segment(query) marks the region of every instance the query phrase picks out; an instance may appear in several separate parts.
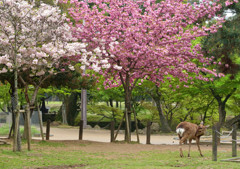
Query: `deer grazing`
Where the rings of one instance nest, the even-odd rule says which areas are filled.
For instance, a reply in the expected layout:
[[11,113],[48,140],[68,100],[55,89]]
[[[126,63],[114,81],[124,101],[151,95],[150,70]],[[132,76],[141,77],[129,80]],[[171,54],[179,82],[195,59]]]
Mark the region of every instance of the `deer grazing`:
[[195,124],[188,122],[183,122],[179,123],[177,127],[176,126],[176,131],[179,137],[180,156],[181,157],[183,157],[182,147],[182,143],[183,143],[188,140],[189,142],[189,146],[188,157],[190,157],[190,152],[191,144],[192,140],[196,140],[196,143],[201,156],[203,157],[199,144],[200,140],[200,138],[205,132],[208,126],[204,126],[202,121],[199,126]]

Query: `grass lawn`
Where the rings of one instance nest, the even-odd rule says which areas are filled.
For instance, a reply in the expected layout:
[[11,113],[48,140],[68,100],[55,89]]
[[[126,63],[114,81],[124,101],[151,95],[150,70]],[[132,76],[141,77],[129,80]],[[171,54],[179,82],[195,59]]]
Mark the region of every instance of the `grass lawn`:
[[[0,136],[3,136],[1,135],[5,136],[9,134],[10,127],[8,126],[10,125],[4,125],[0,127]],[[41,129],[37,129],[35,126],[31,126],[31,133],[33,137],[35,134],[39,134],[41,132],[39,130]],[[22,135],[24,131],[24,127],[20,127],[20,132]]]
[[[105,169],[124,168],[144,169],[167,168],[194,168],[201,169],[214,168],[218,169],[222,168],[226,169],[235,168],[239,168],[239,163],[229,162],[220,162],[222,161],[213,162],[211,156],[211,146],[203,146],[203,151],[204,157],[200,157],[200,156],[195,145],[192,146],[191,157],[179,158],[178,145],[149,145],[135,144],[113,143],[102,143],[86,141],[33,141],[32,146],[32,151],[26,151],[26,143],[23,143],[23,152],[13,153],[11,145],[0,145],[0,169],[14,169],[50,168],[60,169],[69,168],[82,168]],[[231,157],[231,146],[224,146],[219,148],[218,159],[225,159]],[[187,146],[184,146],[185,151],[185,155],[187,155]]]

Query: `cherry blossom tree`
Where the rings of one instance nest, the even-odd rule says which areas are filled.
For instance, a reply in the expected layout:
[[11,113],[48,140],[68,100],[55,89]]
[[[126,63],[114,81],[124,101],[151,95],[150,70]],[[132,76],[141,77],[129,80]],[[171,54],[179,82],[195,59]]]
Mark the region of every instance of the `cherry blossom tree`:
[[[203,18],[207,18],[210,20],[215,17],[215,13],[221,9],[221,5],[216,2],[212,2],[204,0],[200,3],[187,3],[182,0],[167,0],[163,1],[151,0],[92,0],[84,1],[71,0],[71,2],[75,6],[69,9],[69,13],[74,20],[74,23],[70,23],[75,38],[85,39],[88,44],[87,49],[93,49],[99,53],[104,60],[108,61],[109,65],[105,66],[105,71],[102,72],[106,79],[105,84],[106,88],[123,85],[125,92],[125,96],[126,116],[130,121],[131,115],[131,99],[132,91],[136,84],[141,84],[144,78],[153,81],[157,86],[167,80],[171,81],[171,78],[176,77],[183,82],[189,83],[194,77],[200,80],[208,81],[210,78],[203,77],[200,72],[204,72],[212,74],[216,76],[222,76],[215,72],[206,68],[210,64],[212,59],[205,58],[201,52],[201,46],[198,44],[194,46],[190,43],[198,37],[206,36],[210,33],[215,33],[223,21],[223,18],[215,18],[216,22],[210,26],[204,26],[197,22]],[[70,1],[62,0],[63,4]],[[130,136],[125,139],[130,142]]]
[[[14,72],[14,91],[15,101],[14,103],[15,107],[14,112],[16,115],[14,135],[14,142],[13,151],[21,151],[21,148],[16,144],[17,140],[18,123],[19,119],[18,96],[17,92],[18,88],[18,79],[23,86],[27,104],[26,106],[25,119],[28,130],[28,148],[30,151],[30,140],[31,136],[30,125],[30,107],[34,106],[38,90],[44,82],[51,76],[55,75],[56,73],[68,71],[74,71],[74,63],[79,62],[86,65],[90,65],[96,61],[91,58],[91,64],[88,60],[88,57],[94,55],[93,52],[87,52],[86,48],[87,44],[81,42],[77,39],[73,37],[69,26],[66,22],[66,16],[61,14],[61,10],[55,7],[42,3],[35,7],[35,3],[30,3],[23,0],[1,0],[0,3],[0,67],[0,73],[4,74]],[[33,94],[30,96],[28,91],[30,85],[34,86]],[[75,58],[70,60],[70,56]],[[95,63],[95,68],[99,69],[96,65]],[[98,64],[99,67],[102,64]]]

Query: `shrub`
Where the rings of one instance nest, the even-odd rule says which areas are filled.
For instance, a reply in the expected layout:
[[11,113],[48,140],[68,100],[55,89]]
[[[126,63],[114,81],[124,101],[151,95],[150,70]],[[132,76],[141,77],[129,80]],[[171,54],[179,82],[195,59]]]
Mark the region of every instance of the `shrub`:
[[[118,122],[119,121],[121,120],[123,113],[119,108],[110,107],[105,105],[87,105],[87,120],[90,121],[100,122],[101,121],[109,122],[113,120]],[[80,121],[81,117],[81,116],[80,112],[75,120],[75,125],[78,125]]]

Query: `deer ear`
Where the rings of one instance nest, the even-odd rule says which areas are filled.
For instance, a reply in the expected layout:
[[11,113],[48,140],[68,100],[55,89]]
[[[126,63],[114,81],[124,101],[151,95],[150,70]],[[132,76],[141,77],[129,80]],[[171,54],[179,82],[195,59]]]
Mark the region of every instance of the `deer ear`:
[[205,122],[201,121],[200,125],[203,125],[204,123]]
[[207,128],[211,125],[206,125],[208,126],[204,126]]

